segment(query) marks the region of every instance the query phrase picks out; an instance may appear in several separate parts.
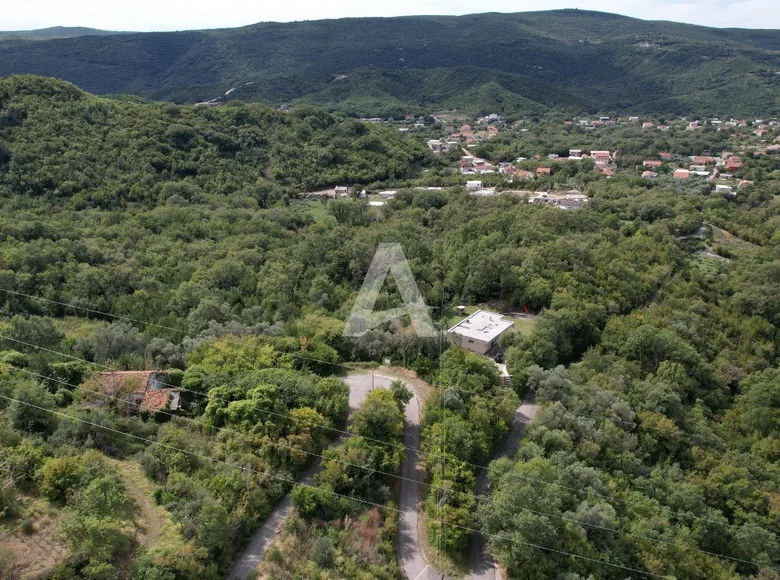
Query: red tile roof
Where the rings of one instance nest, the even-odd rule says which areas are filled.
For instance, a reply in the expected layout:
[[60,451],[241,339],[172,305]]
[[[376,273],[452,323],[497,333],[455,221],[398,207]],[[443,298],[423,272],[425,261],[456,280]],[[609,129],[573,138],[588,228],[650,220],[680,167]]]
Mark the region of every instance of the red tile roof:
[[126,384],[133,386],[134,388],[133,392],[138,393],[145,393],[150,377],[154,371],[116,371],[114,372],[104,372],[98,373],[97,379],[106,394],[114,395],[123,390]]
[[104,372],[98,373],[96,379],[106,395],[113,397],[130,395],[126,390],[131,387],[133,388],[132,394],[142,397],[133,397],[136,402],[140,401],[139,407],[141,411],[154,412],[166,408],[170,397],[179,395],[177,390],[166,388],[150,388],[150,386],[159,386],[159,383],[152,385],[156,371],[146,370],[148,371],[126,371]]
[[171,389],[161,389],[159,390],[151,390],[146,392],[143,401],[140,406],[140,410],[151,412],[158,411],[165,408],[168,404],[169,396],[172,392]]

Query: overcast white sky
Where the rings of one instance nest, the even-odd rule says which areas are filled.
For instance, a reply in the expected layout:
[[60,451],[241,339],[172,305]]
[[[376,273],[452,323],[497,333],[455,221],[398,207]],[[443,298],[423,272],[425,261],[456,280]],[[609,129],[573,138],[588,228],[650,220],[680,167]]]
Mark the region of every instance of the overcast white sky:
[[618,13],[645,19],[664,20],[721,27],[780,28],[780,0],[548,0],[541,5],[538,1],[524,0],[395,0],[382,2],[359,0],[112,0],[2,0],[0,8],[0,30],[21,30],[55,26],[83,26],[112,30],[155,31],[230,27],[241,26],[263,21],[290,21],[355,16],[393,16],[423,14],[467,14],[477,12],[517,12],[537,9],[576,8]]

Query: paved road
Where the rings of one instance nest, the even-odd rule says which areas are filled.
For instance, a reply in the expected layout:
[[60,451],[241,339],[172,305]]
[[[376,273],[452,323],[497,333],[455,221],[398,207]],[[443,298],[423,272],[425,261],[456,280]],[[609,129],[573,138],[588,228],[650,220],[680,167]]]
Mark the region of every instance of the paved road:
[[402,475],[400,496],[399,533],[397,548],[398,559],[405,575],[408,580],[439,580],[440,576],[429,567],[424,558],[420,547],[418,521],[418,484],[422,476],[422,471],[419,465],[418,454],[415,450],[420,448],[420,411],[418,398],[414,395],[405,408],[406,422],[404,432],[405,457],[402,467]]
[[[291,494],[288,494],[273,510],[260,529],[255,533],[246,549],[236,563],[228,576],[228,580],[247,580],[263,559],[265,552],[285,522],[292,508]],[[351,375],[344,379],[350,388],[349,398],[350,416],[361,406],[367,395],[372,389],[371,373],[358,375]],[[315,475],[320,471],[322,459],[318,458],[303,475],[302,483],[311,483]],[[375,388],[388,388],[391,380],[382,378],[375,380]],[[340,435],[333,441],[332,445],[338,445],[342,439]]]
[[[398,553],[402,568],[409,580],[439,580],[427,565],[420,550],[417,523],[418,480],[421,476],[417,468],[417,453],[407,449],[402,471],[400,510]],[[268,547],[283,525],[293,507],[289,493],[274,509],[264,524],[255,534],[250,543],[229,574],[228,580],[246,580],[261,562]],[[361,406],[369,392],[375,388],[388,388],[394,379],[383,375],[373,375],[369,373],[348,375],[344,380],[350,388],[350,415]],[[420,420],[419,401],[416,395],[407,403],[404,443],[407,448],[419,449],[420,440]],[[307,471],[302,481],[309,484],[321,467],[319,458]],[[339,436],[332,444],[337,445],[342,440]]]
[[[511,457],[517,449],[524,433],[526,427],[536,416],[538,409],[534,393],[529,392],[524,398],[512,423],[510,431],[502,447],[493,459],[504,457]],[[472,537],[472,572],[470,578],[474,580],[493,580],[497,578],[496,566],[490,554],[486,553],[484,537],[480,534],[474,533]],[[487,476],[487,470],[482,469],[477,477],[476,486],[477,497],[486,496],[489,490],[489,480]]]

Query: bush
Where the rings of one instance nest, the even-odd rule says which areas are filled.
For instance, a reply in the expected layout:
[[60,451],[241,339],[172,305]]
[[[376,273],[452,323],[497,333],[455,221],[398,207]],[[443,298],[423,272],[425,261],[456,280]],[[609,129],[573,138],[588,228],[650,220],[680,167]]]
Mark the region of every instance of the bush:
[[74,509],[85,515],[108,517],[115,517],[123,519],[132,519],[134,511],[134,502],[129,496],[124,484],[116,475],[109,474],[95,478],[85,487],[73,493],[70,503]]
[[315,541],[312,550],[312,558],[317,565],[323,568],[328,568],[334,563],[335,551],[331,539],[326,536],[320,536]]
[[54,409],[56,405],[55,398],[41,385],[32,381],[24,381],[19,383],[14,391],[14,398],[19,400],[11,402],[8,411],[8,416],[13,427],[19,431],[44,435],[48,435],[53,432],[57,424],[57,416],[48,411]]
[[298,510],[301,516],[306,519],[312,519],[316,517],[327,520],[331,518],[336,507],[333,495],[326,489],[299,486],[293,490],[292,497],[293,504]]
[[0,490],[0,520],[13,517],[17,514],[18,508],[17,502],[12,490],[10,489],[3,491]]
[[33,523],[31,519],[26,518],[21,522],[20,527],[21,531],[26,535],[30,535],[35,532],[35,528]]
[[75,510],[69,508],[61,523],[61,531],[67,539],[69,547],[73,552],[88,554],[99,561],[108,561],[116,555],[126,554],[131,550],[134,534],[134,528],[127,523],[111,518],[86,516]]
[[124,322],[115,322],[105,327],[101,327],[95,330],[92,337],[92,347],[96,360],[102,361],[115,360],[128,355],[140,355],[143,351],[139,331],[134,327]]
[[51,501],[65,502],[69,493],[77,488],[85,477],[83,462],[78,457],[64,457],[62,458],[50,458],[46,460],[41,470],[42,479],[40,488],[41,494]]
[[22,444],[12,448],[8,452],[8,459],[17,485],[25,486],[38,481],[39,471],[46,458],[45,452],[41,444],[26,441]]
[[280,566],[284,564],[284,557],[282,553],[278,548],[274,547],[269,551],[268,558],[269,562]]

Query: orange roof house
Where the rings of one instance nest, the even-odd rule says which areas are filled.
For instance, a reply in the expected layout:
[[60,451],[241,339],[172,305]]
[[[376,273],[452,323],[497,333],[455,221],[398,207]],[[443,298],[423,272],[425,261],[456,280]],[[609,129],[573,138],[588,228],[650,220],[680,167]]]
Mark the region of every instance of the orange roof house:
[[550,175],[551,173],[551,168],[549,167],[538,167],[536,170],[537,175]]
[[674,171],[673,177],[676,179],[687,179],[691,176],[689,170],[685,169],[678,169]]
[[116,371],[98,373],[95,378],[98,385],[108,397],[117,398],[126,398],[132,404],[137,405],[140,411],[149,412],[155,412],[165,409],[171,411],[179,411],[182,407],[180,391],[170,388],[159,380],[159,371]]
[[643,166],[646,167],[652,167],[656,168],[662,166],[663,162],[659,160],[644,160],[643,162]]

